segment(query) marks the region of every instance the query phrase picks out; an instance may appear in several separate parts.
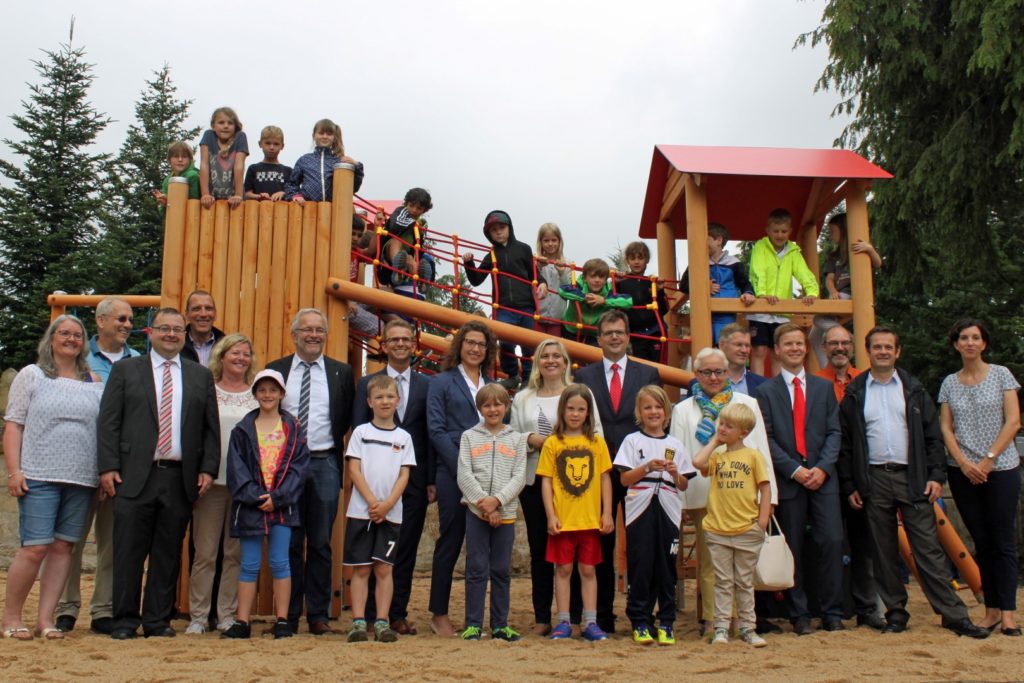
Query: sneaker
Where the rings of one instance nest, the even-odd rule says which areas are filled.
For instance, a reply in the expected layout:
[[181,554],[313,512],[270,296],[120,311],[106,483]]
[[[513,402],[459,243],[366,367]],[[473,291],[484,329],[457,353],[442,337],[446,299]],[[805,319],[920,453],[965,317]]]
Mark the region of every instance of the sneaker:
[[482,636],[482,631],[480,627],[476,626],[468,626],[460,635],[460,639],[469,641],[471,640],[476,641],[480,640]]
[[657,641],[658,645],[674,645],[676,641],[675,642],[672,626],[665,625],[667,626],[660,626],[657,630]]
[[204,623],[200,621],[192,621],[187,628],[185,632],[186,635],[203,635],[206,631],[206,627]]
[[764,647],[768,644],[761,636],[756,633],[755,629],[740,629],[740,637],[742,641],[756,648]]
[[508,377],[498,380],[498,382],[500,385],[510,392],[513,392],[519,389],[520,384],[520,380],[516,377]]
[[572,627],[569,622],[561,622],[552,629],[549,637],[553,640],[560,639],[570,639],[572,636]]
[[251,627],[247,622],[237,621],[223,632],[221,634],[220,638],[241,639],[248,639],[251,635]]
[[274,639],[291,638],[294,634],[287,619],[281,619],[279,618],[272,627],[271,632]]
[[421,281],[433,281],[435,273],[432,261],[421,254],[420,260],[418,266],[417,273]]
[[608,638],[608,634],[595,623],[590,623],[583,629],[581,634],[584,639],[594,642],[604,640]]
[[633,631],[633,642],[644,645],[652,645],[655,641],[651,634],[649,627],[645,624],[639,624]]
[[381,642],[396,642],[398,638],[398,633],[390,627],[390,623],[385,620],[377,620],[374,624],[374,636],[376,641]]
[[714,645],[728,644],[729,640],[728,635],[728,630],[724,628],[715,628],[711,644]]
[[515,642],[521,639],[521,635],[509,626],[505,626],[498,629],[492,630],[492,639],[502,640],[510,642]]
[[367,625],[365,620],[361,619],[354,619],[350,630],[347,637],[347,642],[351,643],[368,641]]
[[218,631],[224,631],[231,627],[235,623],[235,619],[232,617],[228,617],[218,623],[216,627]]

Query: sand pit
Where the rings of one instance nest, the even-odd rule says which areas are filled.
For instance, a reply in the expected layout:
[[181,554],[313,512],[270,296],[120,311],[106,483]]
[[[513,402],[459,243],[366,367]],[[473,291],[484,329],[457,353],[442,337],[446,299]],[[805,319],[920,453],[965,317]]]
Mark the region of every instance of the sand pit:
[[[0,676],[5,681],[280,681],[297,680],[394,681],[549,681],[555,679],[582,681],[643,681],[680,680],[694,677],[733,681],[838,681],[877,678],[884,680],[966,680],[1007,681],[1024,679],[1024,639],[995,634],[983,642],[960,638],[941,628],[917,588],[911,586],[911,628],[907,633],[883,636],[867,628],[797,637],[791,634],[768,636],[769,646],[757,651],[739,642],[713,648],[697,638],[692,595],[678,623],[676,647],[636,647],[623,632],[602,643],[554,642],[528,635],[520,643],[443,639],[427,632],[426,602],[429,580],[417,577],[413,593],[412,618],[420,628],[420,635],[402,638],[397,644],[347,644],[342,636],[315,637],[305,633],[291,639],[274,641],[268,637],[241,642],[220,640],[217,632],[195,637],[182,635],[187,622],[175,621],[178,638],[119,642],[89,633],[87,613],[63,642],[0,640]],[[526,632],[531,622],[528,579],[513,580],[512,625]],[[455,585],[451,613],[461,618],[463,606],[461,586]],[[26,610],[29,626],[34,625],[35,591]],[[83,576],[83,598],[92,593],[92,575]],[[963,591],[976,618],[983,610]],[[335,626],[348,628],[347,612]]]

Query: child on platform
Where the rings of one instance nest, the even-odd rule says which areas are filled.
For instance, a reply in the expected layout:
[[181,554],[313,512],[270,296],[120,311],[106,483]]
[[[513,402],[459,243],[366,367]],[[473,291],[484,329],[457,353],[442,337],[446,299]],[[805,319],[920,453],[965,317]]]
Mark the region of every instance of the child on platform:
[[264,155],[262,162],[250,165],[246,172],[244,183],[245,199],[278,201],[284,197],[286,181],[290,178],[292,169],[279,161],[278,157],[284,146],[283,131],[278,126],[267,126],[262,129],[259,142],[259,146]]
[[[711,298],[740,298],[745,305],[751,305],[755,300],[754,290],[750,282],[745,265],[741,261],[724,250],[729,238],[728,230],[720,223],[709,223],[708,228],[708,244]],[[712,318],[712,340],[716,343],[726,325],[736,322],[736,315],[731,313],[713,313]],[[685,295],[690,295],[689,269],[687,268],[679,282],[679,288]]]
[[611,461],[605,440],[594,432],[594,403],[592,393],[584,384],[572,384],[564,390],[559,400],[557,421],[553,431],[544,444],[535,475],[541,478],[541,491],[548,522],[549,535],[546,559],[555,564],[555,589],[558,623],[551,631],[550,639],[566,639],[572,636],[570,621],[570,585],[574,562],[578,562],[583,606],[581,635],[585,640],[596,641],[607,639],[607,634],[596,624],[597,596],[597,582],[595,568],[602,560],[600,536],[612,533],[614,529],[612,506]]
[[281,408],[281,401],[287,391],[283,376],[275,370],[263,370],[256,375],[251,387],[260,407],[246,415],[232,431],[228,449],[227,480],[232,500],[230,535],[240,538],[241,554],[238,594],[237,621],[221,634],[221,638],[249,638],[251,634],[250,618],[262,556],[263,540],[267,539],[268,561],[273,579],[274,608],[278,619],[271,630],[275,639],[293,636],[287,619],[291,590],[289,551],[292,528],[300,526],[298,500],[303,489],[309,455],[304,431],[295,418]]
[[462,504],[466,506],[466,628],[461,635],[462,640],[477,640],[481,639],[488,576],[491,584],[490,623],[492,638],[509,641],[518,641],[521,635],[508,625],[510,602],[510,567],[515,535],[515,523],[518,506],[518,496],[525,484],[526,456],[527,450],[526,435],[515,431],[503,423],[511,403],[507,390],[497,383],[490,383],[479,389],[475,402],[483,421],[462,434],[457,471],[458,486],[462,493]]
[[343,564],[354,568],[350,586],[353,619],[347,642],[364,642],[369,639],[365,611],[371,569],[376,579],[375,601],[378,618],[373,625],[375,639],[382,642],[395,642],[398,636],[387,621],[393,590],[392,573],[402,518],[402,495],[409,478],[410,468],[417,466],[411,436],[395,424],[394,417],[399,401],[397,382],[392,377],[382,374],[371,377],[367,387],[367,401],[373,412],[373,420],[353,429],[346,451],[347,470],[353,485],[351,497],[348,505]]
[[153,190],[152,194],[161,207],[167,207],[167,195],[170,178],[175,177],[184,177],[188,182],[189,188],[188,199],[200,199],[199,172],[194,165],[194,155],[191,146],[183,141],[177,141],[169,145],[167,159],[171,172],[164,179],[160,190]]
[[353,192],[359,192],[364,176],[363,164],[345,155],[345,150],[340,127],[329,119],[321,119],[314,124],[313,133],[314,151],[303,155],[297,160],[285,188],[285,199],[302,205],[307,201],[331,201],[333,196],[332,182],[335,164],[343,162],[353,164],[355,168]]
[[570,270],[565,262],[563,238],[559,226],[551,221],[541,225],[538,231],[535,256],[537,272],[538,286],[537,290],[538,304],[537,312],[542,318],[535,323],[535,330],[557,338],[561,337],[562,323],[566,308],[566,302],[558,294],[559,289],[564,285],[570,284]]
[[[662,346],[660,338],[666,331],[658,322],[669,311],[663,287],[655,285],[652,293],[652,282],[645,272],[651,257],[649,248],[643,241],[633,241],[625,247],[624,254],[629,270],[629,277],[621,277],[617,280],[616,289],[620,295],[629,296],[632,300],[632,308],[626,310],[631,337],[632,355],[654,362],[661,362]],[[647,307],[656,302],[657,311]]]
[[[626,435],[613,463],[627,492],[625,502],[626,545],[629,586],[626,611],[633,627],[633,641],[642,644],[671,645],[675,643],[673,630],[676,613],[675,593],[677,582],[676,562],[682,509],[678,492],[687,489],[688,479],[696,475],[688,453],[680,441],[665,432],[671,413],[671,404],[664,390],[656,385],[642,387],[637,395],[634,417],[641,430]],[[657,633],[652,635],[655,602],[659,607]]]
[[201,165],[200,176],[201,205],[205,208],[210,208],[217,199],[227,199],[230,207],[235,207],[242,202],[245,160],[249,153],[246,135],[242,129],[242,124],[234,110],[229,107],[222,107],[215,110],[211,118],[211,128],[204,133],[200,142]]
[[[614,292],[612,283],[609,279],[610,269],[607,263],[598,257],[585,262],[582,268],[581,279],[578,283],[562,286],[559,290],[559,296],[569,302],[565,312],[562,336],[567,339],[577,340],[592,345],[597,345],[597,321],[604,312],[613,308],[628,310],[633,306],[632,298],[625,294]],[[589,327],[578,327],[584,325]]]
[[426,223],[422,216],[433,208],[431,194],[423,188],[411,188],[405,195],[403,205],[387,219],[386,226],[389,236],[383,246],[382,264],[390,264],[391,268],[382,265],[378,270],[378,278],[381,284],[395,286],[406,283],[414,273],[419,275],[419,279],[425,281],[433,281],[435,273],[434,260],[430,254],[421,251],[418,262],[415,257],[415,245],[421,241],[421,232]]
[[728,643],[728,632],[735,598],[740,638],[754,647],[763,647],[768,643],[755,632],[755,611],[753,577],[771,514],[770,482],[763,456],[757,450],[744,446],[743,440],[755,426],[756,417],[750,406],[732,401],[720,413],[716,435],[693,457],[693,465],[711,480],[703,529],[710,551],[715,577],[714,600],[714,633],[711,643],[715,645]]

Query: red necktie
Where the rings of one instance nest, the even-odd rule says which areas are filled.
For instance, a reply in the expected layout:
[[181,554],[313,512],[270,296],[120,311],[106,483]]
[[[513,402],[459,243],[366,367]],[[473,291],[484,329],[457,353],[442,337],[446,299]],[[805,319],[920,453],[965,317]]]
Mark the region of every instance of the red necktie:
[[805,431],[805,415],[806,411],[804,394],[799,377],[794,377],[793,382],[794,389],[793,396],[793,404],[792,408],[796,450],[802,458],[806,460]]
[[618,412],[621,399],[622,389],[621,378],[619,372],[619,368],[618,364],[614,363],[611,366],[612,374],[609,389],[612,406],[614,412]]

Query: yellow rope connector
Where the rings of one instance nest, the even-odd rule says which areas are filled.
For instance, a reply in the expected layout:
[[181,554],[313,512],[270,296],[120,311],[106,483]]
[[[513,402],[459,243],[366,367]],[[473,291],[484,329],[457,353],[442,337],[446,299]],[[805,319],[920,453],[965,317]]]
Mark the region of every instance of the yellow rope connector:
[[533,287],[537,287],[539,283],[538,282],[535,278],[533,281],[532,279],[532,285]]
[[663,336],[662,335],[659,339],[661,343],[666,343],[667,341],[667,337]]
[[375,258],[372,262],[374,267],[379,267],[380,265],[380,260]]
[[536,322],[539,322],[541,318],[540,314],[535,313],[533,316],[533,320]]
[[492,302],[492,308],[495,310],[500,310],[500,304],[496,302]]

